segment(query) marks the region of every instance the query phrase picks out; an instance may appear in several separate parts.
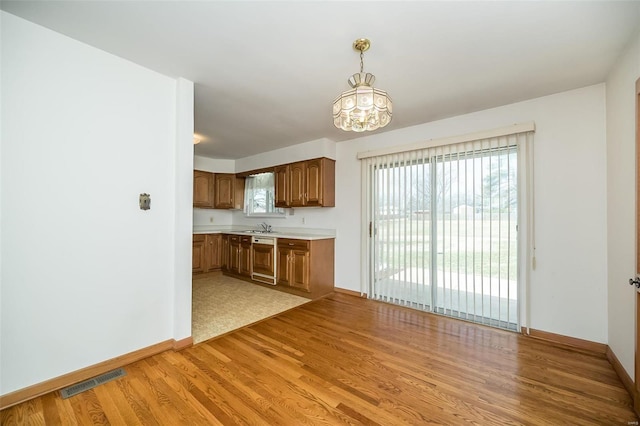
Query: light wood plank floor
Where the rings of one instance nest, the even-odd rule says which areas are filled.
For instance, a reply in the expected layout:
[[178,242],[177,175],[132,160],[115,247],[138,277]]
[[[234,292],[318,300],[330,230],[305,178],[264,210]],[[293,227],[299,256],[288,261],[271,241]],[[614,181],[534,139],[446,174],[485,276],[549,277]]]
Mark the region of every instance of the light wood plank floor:
[[260,425],[349,424],[385,425],[433,423],[437,424],[622,425],[637,421],[632,411],[630,398],[604,356],[540,341],[516,334],[349,296],[338,294],[313,302],[249,327],[176,353],[169,351],[127,366],[127,376],[65,400],[53,393],[2,411],[0,417],[2,425],[20,424],[209,425],[255,424]]

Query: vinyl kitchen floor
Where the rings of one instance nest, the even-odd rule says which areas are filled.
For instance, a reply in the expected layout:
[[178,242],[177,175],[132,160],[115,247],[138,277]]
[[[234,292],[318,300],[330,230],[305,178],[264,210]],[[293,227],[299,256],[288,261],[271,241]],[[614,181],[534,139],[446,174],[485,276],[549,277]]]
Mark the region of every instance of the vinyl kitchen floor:
[[311,300],[268,288],[219,274],[193,278],[192,315],[192,335],[194,344],[199,343],[270,317],[310,301]]

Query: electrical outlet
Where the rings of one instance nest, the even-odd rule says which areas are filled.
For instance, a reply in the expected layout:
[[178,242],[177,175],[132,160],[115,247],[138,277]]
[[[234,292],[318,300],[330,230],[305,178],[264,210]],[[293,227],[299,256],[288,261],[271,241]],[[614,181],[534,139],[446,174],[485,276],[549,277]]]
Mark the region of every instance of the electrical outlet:
[[210,223],[214,223],[214,218],[212,215],[209,219]]
[[306,220],[305,217],[302,217],[302,224],[306,224]]

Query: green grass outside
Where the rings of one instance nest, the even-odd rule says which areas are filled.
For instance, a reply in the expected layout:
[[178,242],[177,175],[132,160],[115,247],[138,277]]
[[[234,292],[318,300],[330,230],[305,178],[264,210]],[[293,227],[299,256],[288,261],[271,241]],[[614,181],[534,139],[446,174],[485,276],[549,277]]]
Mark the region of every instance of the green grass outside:
[[[515,219],[510,224],[503,218],[502,222],[497,220],[449,220],[439,221],[437,229],[437,269],[443,271],[497,277],[512,280],[517,280],[517,236]],[[431,224],[430,220],[400,218],[380,221],[377,230],[377,237],[379,262],[386,270],[403,270],[405,264],[430,269],[430,240]]]

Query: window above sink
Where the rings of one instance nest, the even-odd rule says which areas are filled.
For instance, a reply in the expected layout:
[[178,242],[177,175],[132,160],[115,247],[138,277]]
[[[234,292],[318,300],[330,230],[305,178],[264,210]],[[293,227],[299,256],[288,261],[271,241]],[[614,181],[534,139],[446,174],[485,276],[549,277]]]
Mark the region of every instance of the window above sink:
[[[274,198],[275,191],[274,184],[274,172],[266,172],[247,176],[245,183],[245,201],[244,212],[247,217],[285,217],[285,209],[275,207]],[[254,233],[262,233],[259,230]],[[245,231],[248,232],[255,232],[253,231]]]

